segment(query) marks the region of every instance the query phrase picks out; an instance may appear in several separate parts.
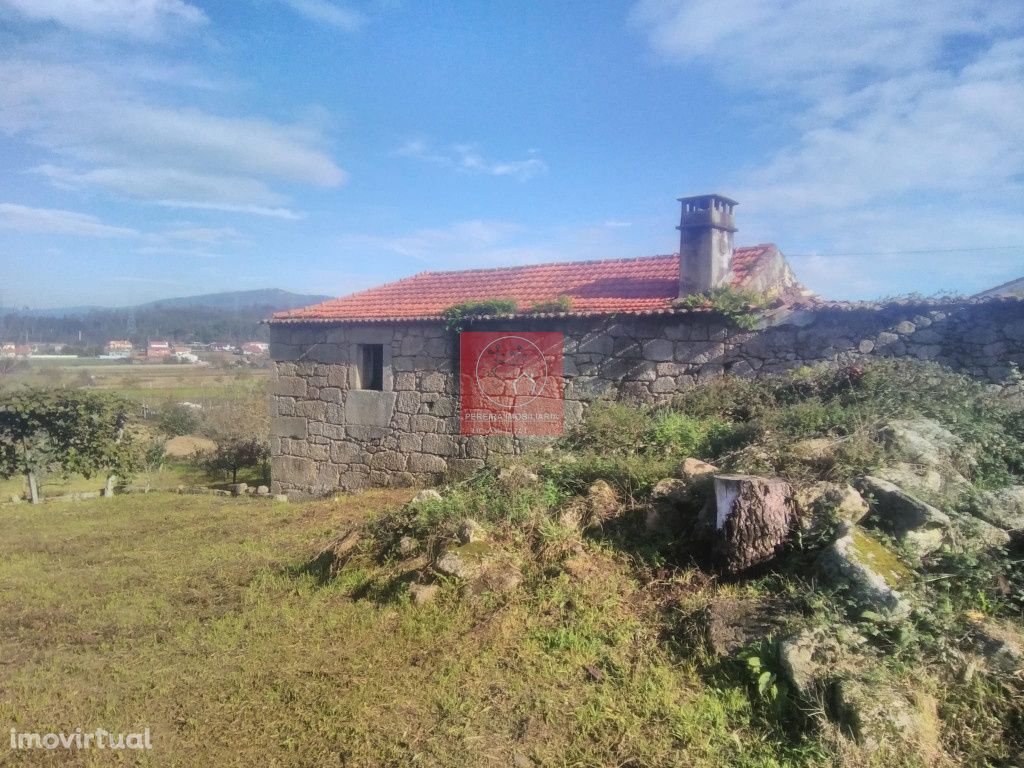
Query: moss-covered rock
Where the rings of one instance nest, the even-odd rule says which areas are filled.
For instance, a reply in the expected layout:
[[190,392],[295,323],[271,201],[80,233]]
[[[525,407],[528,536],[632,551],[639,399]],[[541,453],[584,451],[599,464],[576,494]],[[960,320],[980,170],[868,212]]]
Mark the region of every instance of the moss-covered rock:
[[912,572],[893,552],[862,529],[851,525],[843,525],[840,530],[840,537],[823,552],[819,561],[823,572],[832,582],[847,586],[852,597],[866,607],[896,617],[907,616],[912,608],[904,596],[904,590],[912,581]]
[[921,557],[937,550],[947,541],[952,519],[944,512],[908,493],[893,483],[877,477],[867,476],[859,481],[861,490],[871,499],[872,515],[867,522],[891,534],[917,556]]

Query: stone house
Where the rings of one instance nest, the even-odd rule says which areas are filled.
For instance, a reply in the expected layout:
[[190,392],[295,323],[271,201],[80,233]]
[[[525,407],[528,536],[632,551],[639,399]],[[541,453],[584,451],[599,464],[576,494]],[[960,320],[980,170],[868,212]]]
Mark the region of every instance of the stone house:
[[[1008,376],[1015,364],[1024,365],[1024,302],[1012,299],[876,304],[826,302],[802,288],[777,246],[734,247],[736,202],[716,194],[682,199],[679,253],[657,256],[420,274],[313,306],[279,313],[270,320],[270,353],[277,371],[271,394],[273,491],[296,496],[313,496],[374,485],[414,484],[475,471],[494,458],[514,454],[542,439],[511,428],[483,434],[468,432],[459,411],[468,381],[459,350],[466,331],[519,339],[534,334],[558,334],[557,406],[566,429],[579,422],[588,403],[605,396],[650,403],[666,401],[681,389],[722,374],[748,376],[822,362],[846,363],[873,356],[909,356],[937,361],[996,382]],[[678,299],[724,286],[770,294],[774,299],[754,329],[746,329],[706,306],[682,306]],[[451,329],[444,311],[463,303],[498,298],[513,300],[516,306],[501,313],[463,317],[461,329]]]

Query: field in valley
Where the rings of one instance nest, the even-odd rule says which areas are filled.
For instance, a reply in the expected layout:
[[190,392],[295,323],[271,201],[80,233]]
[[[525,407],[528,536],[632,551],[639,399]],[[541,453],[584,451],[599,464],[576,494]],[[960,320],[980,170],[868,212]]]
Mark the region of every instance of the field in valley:
[[187,401],[196,403],[217,402],[244,394],[264,384],[270,376],[270,368],[242,368],[228,369],[212,365],[172,364],[134,364],[86,358],[82,359],[30,359],[14,372],[0,379],[0,384],[5,388],[22,384],[46,386],[77,386],[114,391],[153,409],[167,402]]

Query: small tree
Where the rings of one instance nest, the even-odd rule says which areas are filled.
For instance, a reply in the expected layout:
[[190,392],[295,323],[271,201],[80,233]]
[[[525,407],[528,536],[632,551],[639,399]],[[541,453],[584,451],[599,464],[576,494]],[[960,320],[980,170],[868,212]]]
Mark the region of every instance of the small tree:
[[56,468],[67,474],[77,473],[90,477],[103,469],[108,471],[108,491],[114,476],[128,477],[135,468],[135,455],[125,429],[134,405],[122,398],[96,391],[27,388],[0,395],[0,476],[10,477],[21,473],[27,478],[31,503],[39,502],[38,476],[46,470]]
[[230,475],[232,483],[237,483],[238,471],[243,468],[256,467],[264,467],[269,460],[269,445],[259,438],[252,438],[232,438],[218,444],[217,448],[211,451],[197,453],[193,457],[193,462],[201,466],[211,475]]
[[186,405],[169,403],[160,410],[157,421],[157,427],[163,433],[172,437],[193,434],[199,431],[201,424],[200,416],[195,412],[199,409]]

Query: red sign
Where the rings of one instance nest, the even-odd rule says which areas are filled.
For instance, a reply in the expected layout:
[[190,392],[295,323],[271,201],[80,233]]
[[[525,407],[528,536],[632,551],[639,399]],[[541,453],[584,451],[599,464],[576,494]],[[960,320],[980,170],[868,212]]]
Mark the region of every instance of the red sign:
[[460,336],[461,434],[509,434],[543,436],[562,435],[564,414],[562,395],[563,353],[563,334],[552,332],[463,332]]

